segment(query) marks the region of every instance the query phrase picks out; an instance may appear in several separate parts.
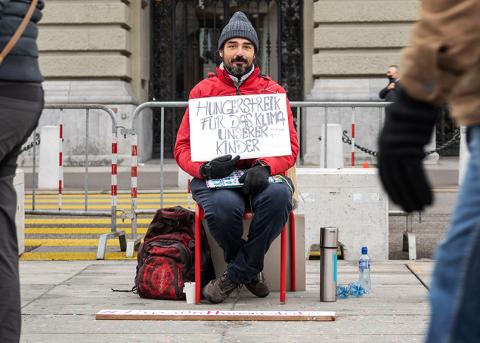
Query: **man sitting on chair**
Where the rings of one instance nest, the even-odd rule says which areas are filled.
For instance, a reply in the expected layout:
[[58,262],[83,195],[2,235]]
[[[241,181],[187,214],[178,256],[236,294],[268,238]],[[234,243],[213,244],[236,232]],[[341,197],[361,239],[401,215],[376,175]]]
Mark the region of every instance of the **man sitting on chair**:
[[[209,282],[203,289],[203,296],[212,303],[221,303],[239,286],[243,284],[256,296],[265,297],[270,293],[262,274],[265,255],[274,239],[279,236],[287,220],[292,207],[293,188],[291,184],[283,183],[269,183],[268,179],[270,175],[286,174],[287,170],[295,164],[298,152],[298,139],[293,123],[293,117],[287,98],[287,106],[290,137],[291,155],[240,160],[238,156],[225,155],[206,162],[193,162],[191,157],[189,113],[187,108],[177,134],[177,139],[174,151],[175,158],[180,167],[194,178],[191,184],[192,197],[203,209],[210,232],[224,252],[224,258],[228,265],[227,269],[220,277]],[[222,31],[218,43],[219,55],[222,61],[216,72],[197,84],[190,93],[190,99],[206,97],[260,94],[285,93],[285,90],[268,76],[260,74],[260,70],[254,63],[259,44],[256,32],[243,12],[236,12]],[[226,177],[238,168],[247,170],[240,180],[243,184],[243,188],[229,189],[215,189],[207,188],[205,180]],[[242,239],[243,231],[242,219],[246,208],[254,213],[247,240]]]

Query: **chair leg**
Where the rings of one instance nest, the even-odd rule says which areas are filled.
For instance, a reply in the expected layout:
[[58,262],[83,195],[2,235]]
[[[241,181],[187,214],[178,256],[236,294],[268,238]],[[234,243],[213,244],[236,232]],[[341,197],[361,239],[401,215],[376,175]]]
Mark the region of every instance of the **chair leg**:
[[289,231],[290,239],[290,291],[295,293],[296,289],[296,239],[295,241],[296,235],[296,230],[295,215],[292,210],[289,215],[289,223],[290,233]]
[[285,304],[286,300],[286,226],[285,226],[281,234],[281,264],[280,269],[281,267],[280,274],[280,302],[281,304]]
[[198,205],[196,205],[195,210],[195,304],[199,304],[201,300],[201,227],[204,214],[203,213],[203,209]]

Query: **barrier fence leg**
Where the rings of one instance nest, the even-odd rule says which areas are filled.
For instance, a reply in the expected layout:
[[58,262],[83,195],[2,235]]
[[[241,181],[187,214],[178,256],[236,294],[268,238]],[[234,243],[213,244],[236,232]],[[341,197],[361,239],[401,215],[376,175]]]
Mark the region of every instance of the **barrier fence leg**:
[[416,236],[414,231],[413,230],[413,214],[407,214],[406,217],[406,229],[404,233],[403,234],[403,251],[408,251],[409,256],[409,260],[415,260],[417,259],[416,248]]
[[160,139],[160,173],[161,177],[160,182],[160,208],[164,208],[164,121],[165,107],[161,107],[161,115],[160,126],[161,124]]
[[[36,199],[36,190],[38,183],[37,173],[36,168],[36,156],[37,152],[36,145],[34,145],[33,148],[33,161],[32,180],[32,210],[35,211]],[[34,136],[35,138],[37,134],[37,130],[35,128],[34,132]]]
[[117,199],[118,181],[117,177],[118,171],[118,137],[117,128],[112,129],[115,131],[113,135],[112,142],[112,154],[111,185],[112,207],[112,213],[111,232],[118,234],[120,249],[122,252],[126,252],[127,246],[125,231],[117,231]]
[[124,253],[127,249],[127,243],[125,233],[125,231],[117,231],[116,213],[117,211],[117,169],[118,138],[116,128],[114,128],[115,131],[113,135],[112,142],[112,152],[111,175],[111,232],[106,234],[102,234],[99,238],[99,242],[98,246],[96,259],[99,260],[104,259],[108,239],[112,239],[117,238],[119,239],[120,250]]
[[131,149],[131,208],[131,239],[127,241],[126,257],[133,257],[135,250],[136,246],[139,244],[141,239],[137,235],[137,194],[138,196],[137,187],[138,163],[138,147],[137,142],[138,138],[136,134],[133,134],[133,141]]

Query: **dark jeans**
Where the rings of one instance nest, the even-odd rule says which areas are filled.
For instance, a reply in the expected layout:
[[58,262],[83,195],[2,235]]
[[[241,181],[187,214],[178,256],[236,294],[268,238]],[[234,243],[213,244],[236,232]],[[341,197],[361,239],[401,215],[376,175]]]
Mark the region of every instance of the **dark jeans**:
[[43,90],[40,84],[32,84],[4,82],[0,82],[0,342],[4,343],[19,342],[21,325],[20,306],[20,289],[18,267],[18,250],[15,221],[16,205],[16,193],[12,183],[15,175],[16,163],[22,144],[26,141],[36,126],[43,107]]
[[[240,189],[211,189],[207,188],[204,180],[194,179],[191,184],[192,195],[195,200],[204,210],[206,219],[210,232],[224,252],[224,257],[228,265],[227,269],[229,277],[235,282],[243,284],[251,281],[257,274],[263,270],[264,257],[271,244],[281,232],[287,220],[292,207],[292,195],[288,186],[283,183],[270,184],[264,191],[251,197],[245,197]],[[242,219],[247,204],[253,210],[254,216],[249,229],[247,242],[242,239],[243,229]]]

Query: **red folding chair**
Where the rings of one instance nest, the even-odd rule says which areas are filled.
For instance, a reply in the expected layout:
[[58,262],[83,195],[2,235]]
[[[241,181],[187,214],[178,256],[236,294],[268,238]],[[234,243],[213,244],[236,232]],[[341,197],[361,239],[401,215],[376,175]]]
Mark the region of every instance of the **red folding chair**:
[[[204,218],[204,210],[196,203],[195,212],[195,290],[195,303],[199,305],[201,298],[201,234],[202,222]],[[289,226],[290,242],[290,278],[291,286],[290,291],[296,291],[296,276],[295,243],[295,218],[294,213],[292,210],[289,214],[289,218],[288,222]],[[286,299],[286,266],[287,262],[286,245],[286,224],[281,234],[281,260],[280,283],[280,303],[285,305]],[[246,212],[244,215],[244,219],[251,219],[254,213]]]

